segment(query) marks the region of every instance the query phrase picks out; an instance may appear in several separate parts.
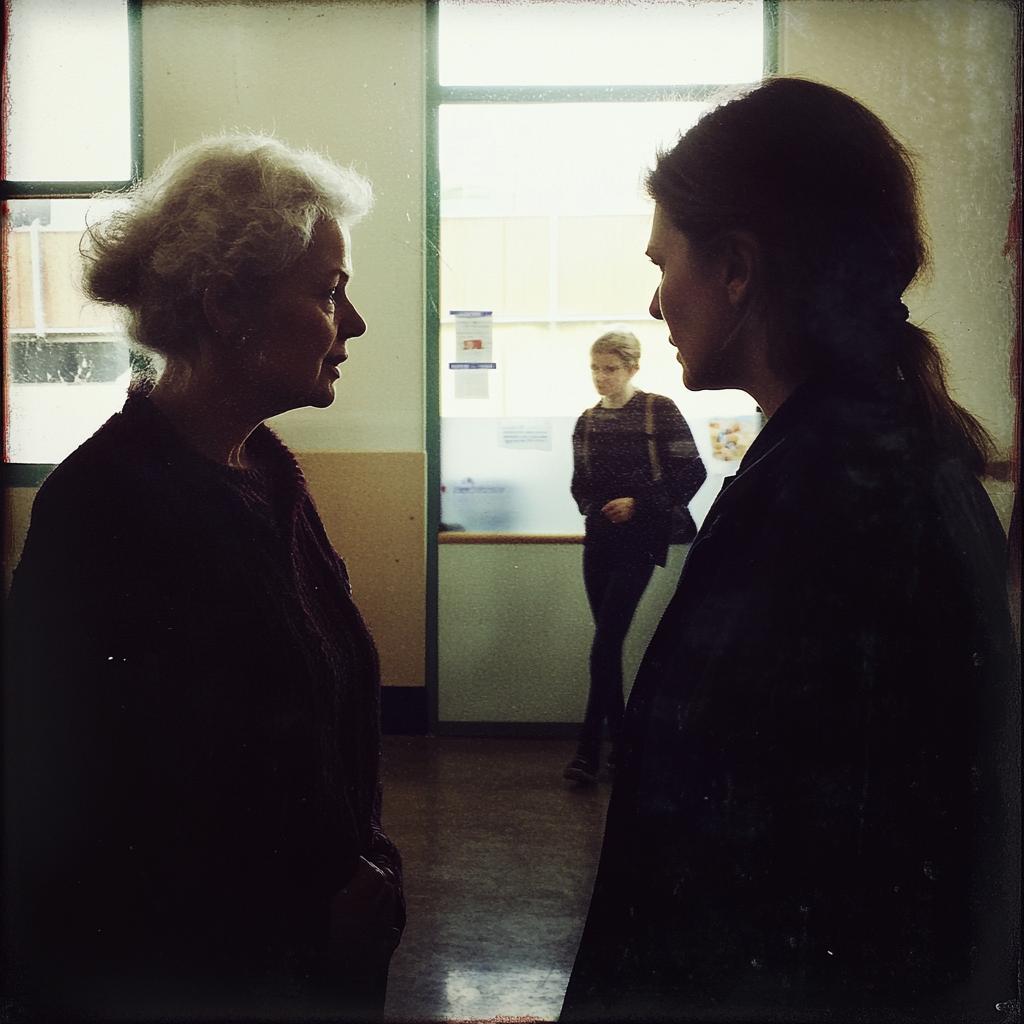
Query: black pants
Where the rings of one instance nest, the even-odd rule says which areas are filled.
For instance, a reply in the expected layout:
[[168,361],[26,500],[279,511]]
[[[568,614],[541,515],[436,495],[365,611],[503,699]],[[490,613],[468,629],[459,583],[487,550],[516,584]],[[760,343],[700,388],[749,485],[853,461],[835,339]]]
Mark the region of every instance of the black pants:
[[613,744],[617,741],[624,712],[622,665],[623,645],[637,607],[650,580],[654,567],[653,563],[624,557],[613,547],[585,545],[583,555],[584,582],[595,625],[595,632],[590,654],[590,688],[587,707],[579,741],[580,754],[589,758],[596,758],[599,751],[602,727],[606,720]]

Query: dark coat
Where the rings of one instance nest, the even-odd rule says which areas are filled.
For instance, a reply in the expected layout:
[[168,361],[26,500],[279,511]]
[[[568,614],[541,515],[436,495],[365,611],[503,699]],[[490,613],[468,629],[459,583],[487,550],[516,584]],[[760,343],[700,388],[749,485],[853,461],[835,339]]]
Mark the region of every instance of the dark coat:
[[229,999],[264,989],[298,988],[326,970],[330,899],[351,877],[362,854],[401,877],[399,857],[379,826],[379,673],[375,646],[351,598],[346,568],[331,547],[293,456],[267,427],[259,427],[246,444],[258,467],[253,473],[219,466],[192,450],[148,400],[136,397],[54,471],[40,490],[9,602],[7,874],[8,966],[16,999],[99,1006],[111,993],[191,987]]
[[646,653],[629,699],[593,902],[565,1000],[562,1020],[895,1020],[998,1019],[994,1002],[1014,998],[1015,890],[1012,807],[1018,798],[1013,772],[1012,633],[1005,601],[1005,540],[986,493],[960,462],[937,454],[899,407],[804,385],[774,415],[746,454],[735,480],[720,494],[690,551],[677,590]]
[[[638,391],[619,409],[607,409],[598,404],[578,419],[573,432],[574,471],[570,490],[585,520],[585,544],[590,548],[603,549],[620,559],[664,566],[673,533],[673,508],[684,510],[706,479],[706,471],[687,423],[671,398]],[[604,505],[615,498],[632,497],[636,503],[634,515],[624,523],[614,524],[600,512]],[[659,473],[657,480],[650,452],[650,440],[654,440]],[[648,432],[646,411],[648,398],[652,400],[652,431]]]

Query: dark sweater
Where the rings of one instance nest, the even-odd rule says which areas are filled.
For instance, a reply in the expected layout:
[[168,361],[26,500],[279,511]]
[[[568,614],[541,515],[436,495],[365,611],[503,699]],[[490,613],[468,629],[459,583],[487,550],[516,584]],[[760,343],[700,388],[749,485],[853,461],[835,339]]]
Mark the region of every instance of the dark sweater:
[[352,876],[361,853],[389,870],[400,885],[400,860],[379,825],[379,674],[376,649],[351,596],[345,566],[332,549],[293,457],[269,429],[261,425],[246,444],[257,468],[244,472],[213,463],[191,449],[146,398],[133,395],[124,408],[53,472],[39,492],[9,601],[10,680],[7,703],[10,782],[6,888],[11,921],[7,955],[15,989],[28,1003],[45,997],[80,1007],[132,986],[207,986],[227,994],[303,983],[324,970],[330,897]]
[[901,406],[804,385],[775,414],[747,452],[734,482],[718,497],[689,553],[679,584],[642,662],[627,706],[594,898],[565,1000],[562,1020],[769,1021],[998,1020],[994,1003],[1014,998],[1017,884],[1014,854],[1016,802],[1015,656],[1006,601],[1004,537],[984,490],[961,463],[936,451]]
[[[647,394],[638,390],[624,406],[614,410],[597,405],[578,418],[573,434],[574,472],[571,489],[581,513],[586,517],[586,544],[616,551],[622,557],[664,566],[672,532],[674,507],[685,507],[706,479],[706,471],[688,427],[676,405],[667,397],[652,394],[653,431],[648,433],[646,419]],[[600,512],[609,500],[632,496],[636,503],[633,518],[615,525]],[[649,438],[654,437],[662,477],[655,479],[649,449]]]

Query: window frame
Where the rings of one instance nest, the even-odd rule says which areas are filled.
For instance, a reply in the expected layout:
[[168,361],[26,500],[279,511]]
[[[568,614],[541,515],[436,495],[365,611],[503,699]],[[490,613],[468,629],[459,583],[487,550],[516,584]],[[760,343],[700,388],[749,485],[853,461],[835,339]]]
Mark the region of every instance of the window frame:
[[[24,199],[89,199],[102,192],[118,192],[129,188],[143,177],[143,111],[141,14],[142,0],[126,0],[128,27],[129,117],[131,177],[122,180],[84,181],[22,181],[3,178],[0,182],[0,199],[3,203],[3,215],[8,216],[8,201]],[[7,462],[5,444],[4,487],[38,487],[55,466],[51,464]],[[6,372],[9,349],[9,337],[5,321],[3,336],[4,367],[3,404],[5,440],[9,414],[8,378]],[[8,238],[4,236],[4,259],[7,255]],[[7,15],[5,10],[5,37]]]
[[[439,0],[426,0],[424,198],[425,390],[426,500],[426,624],[425,681],[428,694],[429,728],[434,732],[438,726],[439,662],[439,558],[441,510],[440,309],[440,221],[439,108],[444,104],[636,102],[679,101],[704,101],[722,90],[722,84],[627,86],[488,86],[441,85],[439,79]],[[778,0],[763,0],[763,76],[777,74],[779,65]],[[525,537],[517,542],[544,543],[553,540],[542,536]],[[497,534],[490,543],[509,542],[511,538]]]

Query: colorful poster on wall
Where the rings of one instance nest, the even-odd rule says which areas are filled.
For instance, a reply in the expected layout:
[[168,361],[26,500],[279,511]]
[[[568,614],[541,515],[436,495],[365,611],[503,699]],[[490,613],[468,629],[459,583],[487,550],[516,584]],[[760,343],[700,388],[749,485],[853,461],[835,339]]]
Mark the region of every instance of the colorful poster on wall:
[[757,415],[713,419],[709,421],[709,428],[713,460],[725,462],[739,462],[759,431],[761,424],[761,417]]

